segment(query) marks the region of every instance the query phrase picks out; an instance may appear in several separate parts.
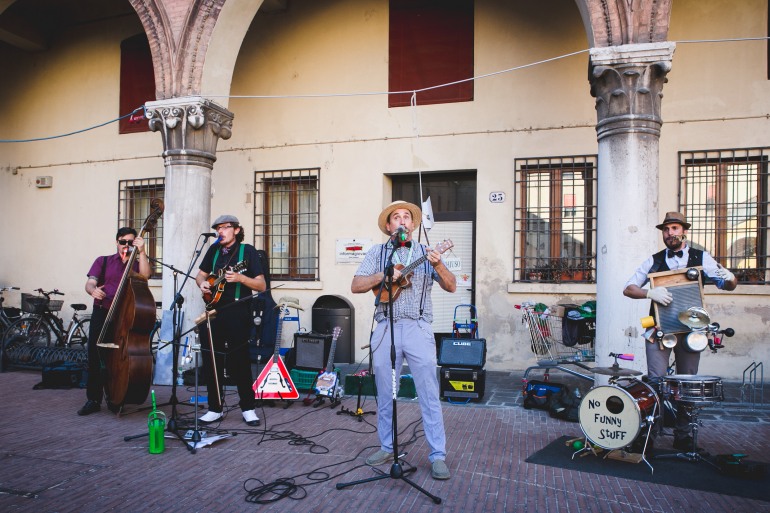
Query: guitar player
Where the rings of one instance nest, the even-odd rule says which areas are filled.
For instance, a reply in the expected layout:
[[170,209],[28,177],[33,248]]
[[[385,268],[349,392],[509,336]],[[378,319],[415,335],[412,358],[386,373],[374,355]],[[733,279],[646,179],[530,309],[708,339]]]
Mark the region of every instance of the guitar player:
[[[379,215],[378,226],[390,239],[387,243],[373,246],[366,254],[352,281],[351,291],[355,293],[378,292],[385,278],[385,270],[393,263],[393,285],[404,277],[399,269],[405,268],[422,258],[423,264],[415,267],[408,286],[401,287],[399,295],[393,294],[393,329],[396,354],[396,383],[400,382],[400,370],[405,357],[412,373],[421,410],[425,435],[430,448],[431,476],[435,479],[445,480],[451,478],[446,462],[446,441],[436,368],[436,348],[432,325],[433,311],[430,291],[435,280],[443,290],[454,293],[456,289],[456,278],[441,261],[440,252],[412,240],[412,235],[419,227],[422,216],[420,207],[404,201],[396,201],[387,206]],[[372,361],[377,390],[378,430],[380,448],[365,460],[368,465],[374,466],[393,461],[393,443],[390,321],[386,317],[389,307],[382,299],[378,299],[374,314],[377,324],[371,337]]]
[[[217,241],[209,247],[199,267],[196,282],[205,298],[212,298],[207,308],[216,310],[216,315],[200,326],[201,346],[203,350],[203,366],[206,377],[209,411],[198,419],[203,425],[218,421],[223,418],[223,405],[221,385],[225,369],[234,380],[239,394],[239,402],[244,422],[250,426],[258,426],[260,421],[254,409],[255,399],[252,387],[252,374],[248,343],[250,331],[253,326],[252,301],[240,301],[232,306],[228,306],[242,298],[252,295],[252,291],[263,292],[266,288],[266,283],[256,250],[253,246],[243,243],[245,232],[234,215],[221,215],[211,224],[218,236]],[[208,323],[211,327],[214,353],[213,361],[205,349],[210,347]],[[219,281],[216,291],[211,289],[214,281]],[[209,280],[215,276],[224,278],[224,280]]]

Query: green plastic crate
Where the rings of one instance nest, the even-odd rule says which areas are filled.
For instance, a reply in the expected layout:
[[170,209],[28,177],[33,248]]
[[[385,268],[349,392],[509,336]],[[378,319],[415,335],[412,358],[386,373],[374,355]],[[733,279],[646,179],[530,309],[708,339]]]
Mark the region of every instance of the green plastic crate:
[[290,376],[295,386],[298,390],[304,390],[308,391],[313,389],[318,372],[314,371],[308,371],[297,369],[290,369]]
[[[369,375],[363,377],[352,375],[346,375],[344,388],[346,395],[357,395],[358,391],[359,381],[361,384],[361,391],[362,395],[371,396],[375,396],[375,388],[373,376]],[[416,391],[413,379],[411,375],[403,375],[400,379],[400,383],[398,397],[409,398],[416,398]]]

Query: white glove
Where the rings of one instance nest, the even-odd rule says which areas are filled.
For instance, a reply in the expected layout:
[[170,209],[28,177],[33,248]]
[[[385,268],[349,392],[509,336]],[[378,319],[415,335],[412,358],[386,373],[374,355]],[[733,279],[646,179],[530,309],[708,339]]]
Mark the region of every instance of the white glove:
[[734,274],[729,270],[719,265],[715,273],[718,278],[722,279],[727,282],[729,281],[733,281],[735,278]]
[[665,287],[657,287],[648,290],[646,296],[648,298],[664,306],[669,305],[673,301],[673,297],[668,291]]

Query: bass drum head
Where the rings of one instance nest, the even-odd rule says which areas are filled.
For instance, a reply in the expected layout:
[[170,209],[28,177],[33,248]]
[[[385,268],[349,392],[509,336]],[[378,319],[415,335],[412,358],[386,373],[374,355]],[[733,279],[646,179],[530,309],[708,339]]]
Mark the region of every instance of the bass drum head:
[[646,422],[646,411],[641,410],[639,404],[646,410],[658,402],[657,395],[651,387],[641,381],[633,381],[625,388],[613,385],[599,386],[594,388],[585,395],[580,404],[579,411],[579,420],[581,428],[588,439],[595,445],[609,450],[623,448],[631,444],[639,435]]

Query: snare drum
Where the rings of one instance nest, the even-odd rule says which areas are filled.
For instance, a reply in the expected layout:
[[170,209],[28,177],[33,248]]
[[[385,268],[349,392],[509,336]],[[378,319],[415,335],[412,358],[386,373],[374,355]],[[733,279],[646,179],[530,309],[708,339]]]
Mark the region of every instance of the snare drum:
[[673,400],[681,402],[692,403],[702,403],[706,404],[723,401],[723,391],[721,378],[715,376],[687,375],[682,374],[667,376],[664,379],[665,385]]
[[614,384],[595,387],[589,391],[581,401],[579,409],[579,420],[582,431],[593,444],[606,449],[618,449],[628,446],[636,440],[643,429],[649,426],[651,416],[657,417],[660,409],[658,396],[654,390],[647,384],[632,378],[621,378]]

